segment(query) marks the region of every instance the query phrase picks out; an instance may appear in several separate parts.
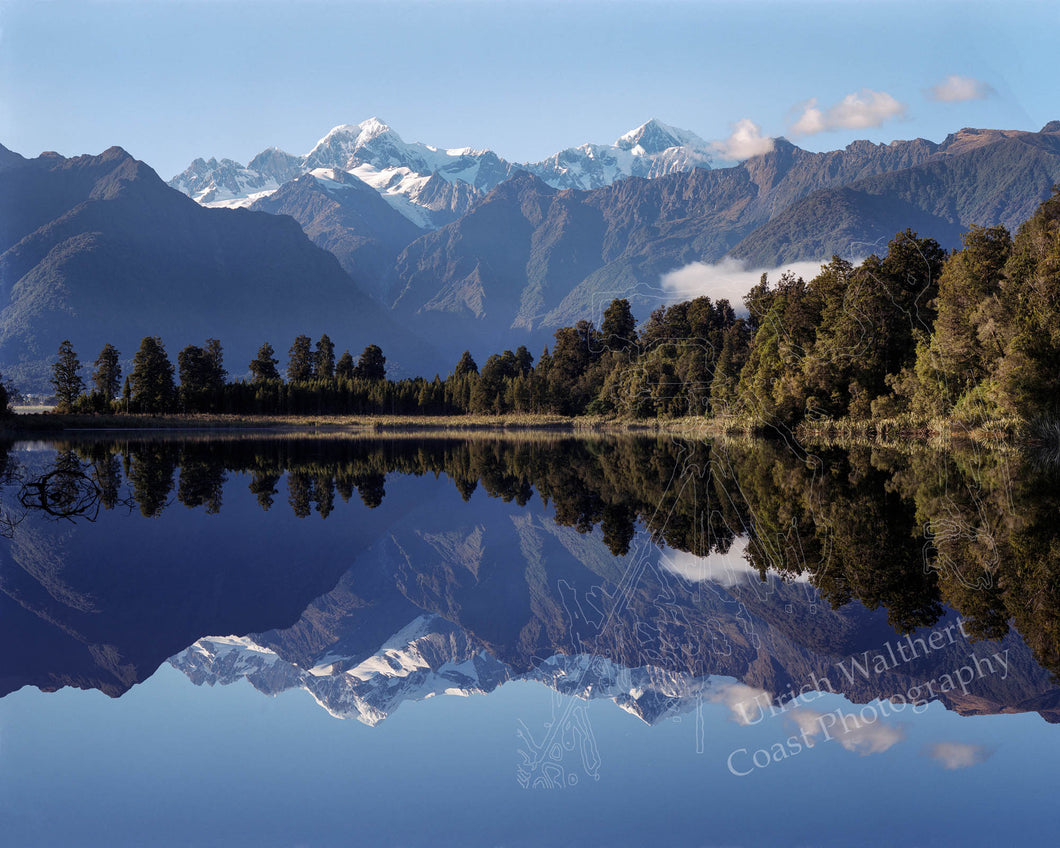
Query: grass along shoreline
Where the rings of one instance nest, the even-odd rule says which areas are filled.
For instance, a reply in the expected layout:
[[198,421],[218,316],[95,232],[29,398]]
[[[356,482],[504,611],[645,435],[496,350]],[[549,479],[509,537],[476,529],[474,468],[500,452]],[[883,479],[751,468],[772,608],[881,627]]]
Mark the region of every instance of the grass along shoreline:
[[605,431],[628,432],[659,432],[670,429],[669,424],[682,420],[689,427],[693,421],[702,427],[706,419],[642,420],[620,421],[601,417],[515,414],[501,415],[407,416],[390,415],[252,416],[215,414],[173,414],[169,415],[113,414],[94,415],[18,412],[0,422],[3,432],[19,435],[79,431],[122,430],[247,430],[346,432],[353,433],[403,431],[445,432],[468,431],[545,431],[566,432]]
[[[532,414],[423,416],[375,415],[350,416],[183,414],[158,415],[136,414],[66,414],[16,411],[14,415],[0,420],[2,434],[17,437],[91,431],[235,431],[308,432],[322,434],[424,433],[527,432],[567,433],[576,435],[603,434],[654,434],[704,438],[731,436],[768,436],[779,432],[749,418],[732,416],[635,419],[595,416],[536,415]],[[794,437],[807,444],[906,444],[913,442],[943,446],[957,442],[999,447],[1021,443],[1049,442],[1060,430],[1014,418],[965,422],[955,419],[920,421],[905,417],[888,419],[804,421],[794,429]]]

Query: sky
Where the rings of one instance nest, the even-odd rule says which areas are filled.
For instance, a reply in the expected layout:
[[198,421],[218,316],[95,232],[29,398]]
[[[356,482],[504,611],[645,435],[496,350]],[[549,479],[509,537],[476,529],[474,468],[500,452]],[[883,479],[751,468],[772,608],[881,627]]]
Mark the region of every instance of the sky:
[[1060,6],[1051,3],[943,2],[717,2],[650,0],[388,0],[280,2],[276,0],[80,0],[0,0],[0,143],[29,157],[49,149],[70,156],[120,145],[170,179],[198,156],[228,157],[243,163],[269,145],[304,154],[333,126],[379,116],[406,140],[446,147],[490,148],[513,162],[536,161],[581,142],[609,143],[653,116],[717,143],[718,159],[744,159],[781,135],[810,150],[835,149],[861,137],[880,142],[921,136],[937,141],[965,126],[1036,130],[1059,115],[1055,62]]

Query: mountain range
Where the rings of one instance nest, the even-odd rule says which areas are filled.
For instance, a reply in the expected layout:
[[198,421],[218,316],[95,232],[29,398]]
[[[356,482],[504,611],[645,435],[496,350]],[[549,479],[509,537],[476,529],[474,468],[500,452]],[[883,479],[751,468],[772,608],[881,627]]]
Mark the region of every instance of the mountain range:
[[[317,243],[334,251],[346,269],[389,308],[451,356],[457,352],[447,338],[470,339],[481,352],[520,342],[547,344],[554,329],[587,317],[596,319],[613,296],[629,296],[641,317],[669,296],[658,287],[662,275],[693,263],[712,263],[729,256],[755,269],[840,255],[853,260],[884,249],[890,237],[908,227],[954,248],[970,224],[1019,226],[1060,179],[1060,124],[1052,122],[1038,132],[965,128],[937,143],[922,139],[879,144],[858,140],[842,150],[814,153],[777,138],[772,150],[728,168],[710,168],[710,146],[693,134],[652,120],[608,146],[583,145],[540,162],[513,166],[489,151],[449,150],[407,144],[376,119],[334,130],[300,160],[304,175],[266,199],[244,193],[237,201],[261,210],[293,215]],[[385,214],[366,192],[337,191],[351,176],[361,178],[422,231],[402,247],[394,216]],[[210,203],[216,181],[192,185],[188,170],[170,183]],[[435,205],[416,215],[407,208],[428,199]],[[466,193],[454,201],[456,186]]]
[[230,372],[238,375],[264,340],[282,353],[296,334],[328,335],[355,353],[369,342],[382,345],[396,373],[445,373],[465,348],[477,357],[522,343],[539,350],[558,328],[584,318],[596,320],[613,297],[628,297],[641,320],[659,304],[691,295],[667,290],[660,283],[670,271],[731,259],[749,269],[881,252],[895,233],[910,227],[952,249],[971,224],[1018,227],[1060,180],[1060,121],[1035,132],[964,128],[938,143],[923,139],[878,144],[859,140],[838,151],[810,152],[778,137],[771,150],[729,167],[711,167],[711,144],[653,119],[610,145],[582,145],[536,163],[512,164],[491,151],[407,143],[383,122],[375,119],[334,128],[302,157],[268,148],[244,166],[230,160],[197,160],[168,184],[119,148],[69,159],[50,153],[31,160],[0,147],[0,368],[26,388],[42,387],[57,343],[68,336],[86,359],[109,340],[129,357],[142,335],[160,335],[172,348],[214,336],[225,342]]
[[506,161],[492,151],[463,148],[444,149],[421,143],[407,143],[385,123],[374,117],[358,124],[336,126],[306,154],[298,157],[272,147],[255,156],[246,167],[229,159],[198,159],[168,183],[206,206],[250,206],[300,174],[338,170],[350,173],[377,190],[396,209],[423,229],[433,229],[459,217],[477,200],[518,171],[531,172],[555,188],[595,189],[628,176],[655,177],[695,167],[710,168],[711,146],[692,132],[671,127],[655,118],[623,135],[611,145],[589,144],[567,148],[539,162],[516,164]]
[[[805,581],[786,582],[771,574],[765,583],[738,556],[697,558],[698,580],[681,571],[679,555],[664,556],[645,538],[639,538],[628,556],[615,561],[597,536],[558,526],[536,509],[478,501],[472,517],[432,500],[389,527],[385,536],[364,552],[332,591],[314,601],[293,627],[240,636],[204,638],[168,661],[199,685],[227,684],[245,679],[265,695],[303,688],[331,715],[377,725],[403,703],[444,694],[465,695],[492,691],[510,680],[532,680],[578,698],[605,698],[649,724],[692,710],[698,698],[712,699],[723,677],[773,697],[798,681],[826,678],[852,702],[863,703],[901,691],[961,664],[960,645],[865,679],[849,680],[836,672],[836,662],[895,640],[882,611],[870,612],[857,603],[832,611]],[[978,642],[977,651],[1009,649],[1014,672],[1007,681],[980,679],[968,690],[941,697],[948,708],[967,714],[1035,710],[1051,721],[1060,721],[1059,694],[1044,671],[1035,669],[1020,638],[1012,633],[997,647]],[[937,629],[956,620],[952,613]]]

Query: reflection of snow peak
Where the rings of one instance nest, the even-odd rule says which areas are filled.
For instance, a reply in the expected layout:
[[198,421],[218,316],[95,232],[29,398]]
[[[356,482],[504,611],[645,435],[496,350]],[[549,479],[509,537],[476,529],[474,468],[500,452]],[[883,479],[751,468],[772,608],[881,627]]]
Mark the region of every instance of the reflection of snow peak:
[[333,654],[322,657],[307,671],[247,637],[205,637],[169,661],[197,684],[229,684],[245,678],[262,693],[275,694],[293,688],[303,688],[332,715],[341,718],[355,718],[369,725],[379,724],[405,700],[420,700],[441,694],[467,695],[489,691],[511,676],[508,667],[488,654],[455,626],[436,616],[419,616],[386,641],[375,654],[358,662]]
[[227,685],[244,678],[266,695],[301,687],[336,718],[354,718],[374,727],[406,701],[422,700],[440,694],[465,696],[490,692],[510,679],[538,681],[560,693],[585,700],[607,699],[649,724],[687,712],[702,700],[717,701],[732,683],[718,685],[723,678],[699,677],[651,667],[625,668],[608,659],[586,655],[555,655],[528,672],[518,675],[451,623],[433,614],[418,617],[385,642],[373,656],[357,661],[333,653],[322,657],[307,671],[246,637],[205,637],[169,661],[198,685]]
[[[761,583],[761,577],[759,571],[751,565],[746,556],[748,539],[745,535],[736,538],[726,553],[711,553],[704,557],[676,550],[667,550],[660,553],[660,564],[662,568],[690,582],[700,582],[709,581],[725,588]],[[794,579],[798,582],[808,582],[810,576],[805,572]]]

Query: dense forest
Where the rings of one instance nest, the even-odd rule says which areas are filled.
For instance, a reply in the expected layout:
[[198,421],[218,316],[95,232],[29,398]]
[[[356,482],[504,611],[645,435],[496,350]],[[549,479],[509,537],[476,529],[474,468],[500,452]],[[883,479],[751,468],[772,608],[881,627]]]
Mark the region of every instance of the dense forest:
[[480,365],[466,352],[445,377],[387,380],[383,350],[370,343],[356,362],[348,350],[336,359],[335,345],[325,333],[315,344],[304,334],[293,340],[284,374],[271,343],[264,343],[244,378],[229,380],[219,339],[179,351],[175,370],[159,337],[145,337],[123,382],[118,351],[106,344],[93,364],[90,387],[84,383],[82,362],[67,341],[60,346],[52,377],[59,412],[298,414],[393,414],[422,415],[540,413],[628,417],[735,416],[759,425],[790,427],[804,421],[886,419],[926,421],[941,417],[970,422],[1009,417],[1030,420],[1060,413],[1060,189],[1012,236],[1004,227],[972,228],[964,237],[963,248],[947,254],[934,240],[907,230],[893,237],[882,256],[872,255],[857,265],[834,256],[811,281],[787,273],[774,283],[765,277],[745,296],[741,314],[727,301],[704,297],[658,309],[639,325],[625,299],[615,299],[605,311],[599,328],[587,320],[556,331],[554,344],[535,358],[525,347],[493,354]]

